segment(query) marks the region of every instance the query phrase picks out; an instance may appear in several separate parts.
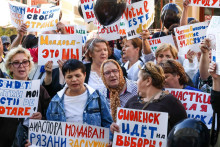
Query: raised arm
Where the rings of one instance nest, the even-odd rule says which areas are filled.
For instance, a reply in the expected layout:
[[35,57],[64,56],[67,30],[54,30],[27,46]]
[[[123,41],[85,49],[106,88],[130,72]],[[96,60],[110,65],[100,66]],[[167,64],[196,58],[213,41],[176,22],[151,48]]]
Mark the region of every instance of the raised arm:
[[18,33],[17,36],[14,40],[11,45],[11,49],[18,46],[18,45],[22,43],[22,40],[27,30],[26,24],[22,23],[24,24],[20,24],[22,25],[20,26],[19,27],[17,30]]
[[189,4],[189,0],[184,0],[183,3],[183,11],[180,21],[180,26],[187,25],[188,23],[188,16]]

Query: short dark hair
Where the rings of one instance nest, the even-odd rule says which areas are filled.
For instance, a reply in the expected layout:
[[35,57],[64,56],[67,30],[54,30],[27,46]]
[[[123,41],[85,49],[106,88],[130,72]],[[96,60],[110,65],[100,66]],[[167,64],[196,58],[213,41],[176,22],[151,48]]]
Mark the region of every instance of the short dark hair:
[[82,62],[78,60],[74,59],[70,59],[68,60],[63,64],[62,71],[63,75],[66,76],[64,75],[68,72],[74,71],[80,69],[81,69],[82,73],[85,73],[86,72],[86,68]]

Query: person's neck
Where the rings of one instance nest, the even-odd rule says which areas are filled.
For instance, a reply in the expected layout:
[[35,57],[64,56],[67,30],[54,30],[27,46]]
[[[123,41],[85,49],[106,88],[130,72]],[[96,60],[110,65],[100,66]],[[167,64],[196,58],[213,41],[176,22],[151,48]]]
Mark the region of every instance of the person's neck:
[[152,86],[153,87],[151,87],[146,91],[146,95],[144,99],[144,101],[149,101],[152,97],[154,99],[158,99],[162,91],[161,89],[156,88]]
[[24,78],[18,78],[13,76],[13,79],[18,80],[22,80],[27,81],[28,79],[28,77]]
[[125,83],[121,91],[120,90],[120,94],[125,91],[127,87],[126,82]]
[[68,87],[67,91],[66,95],[69,96],[77,96],[82,94],[86,91],[86,87],[84,85],[82,89],[79,89],[81,90],[77,92],[73,91],[69,88]]
[[100,76],[101,76],[100,73],[101,64],[97,64],[93,62],[91,65],[91,71],[97,72],[96,73]]
[[137,56],[131,59],[129,59],[129,63],[128,68],[129,68],[139,60],[139,57]]
[[174,88],[179,89],[183,89],[184,87],[184,85],[181,85],[179,84]]

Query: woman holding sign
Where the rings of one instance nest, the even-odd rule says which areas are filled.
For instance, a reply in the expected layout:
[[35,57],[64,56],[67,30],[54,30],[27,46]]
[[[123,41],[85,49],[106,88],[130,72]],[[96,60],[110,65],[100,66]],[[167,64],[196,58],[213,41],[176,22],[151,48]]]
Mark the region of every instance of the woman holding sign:
[[[138,92],[139,96],[135,96],[129,100],[128,101],[125,106],[125,108],[137,109],[162,112],[167,112],[169,116],[168,123],[168,132],[171,130],[176,123],[186,118],[187,118],[186,112],[183,105],[181,103],[178,99],[162,90],[164,87],[165,78],[164,73],[161,67],[157,65],[156,66],[153,62],[149,62],[144,65],[143,66],[139,72],[138,77],[137,86],[138,84]],[[119,131],[119,126],[115,123],[113,123],[110,128],[111,132],[118,131]]]
[[[0,121],[0,126],[1,124],[0,131],[0,146],[11,146],[13,142],[14,137],[15,137],[14,146],[23,146],[26,141],[28,132],[28,127],[29,119],[45,119],[47,107],[48,107],[50,100],[50,98],[46,90],[41,86],[40,87],[40,91],[38,107],[38,111],[35,113],[29,118],[24,119],[10,118],[1,118]],[[27,81],[28,80],[28,76],[34,64],[33,62],[29,51],[25,49],[20,46],[16,47],[18,48],[11,49],[8,53],[6,57],[5,66],[9,73],[9,74],[13,79],[18,80],[23,80]],[[16,132],[17,129],[17,134]]]

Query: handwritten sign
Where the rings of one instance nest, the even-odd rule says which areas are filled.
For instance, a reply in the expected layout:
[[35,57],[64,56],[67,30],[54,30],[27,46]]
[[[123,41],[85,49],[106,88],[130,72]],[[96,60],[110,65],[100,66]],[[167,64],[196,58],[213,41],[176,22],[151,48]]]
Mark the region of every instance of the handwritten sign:
[[120,133],[116,132],[114,134],[113,145],[114,147],[125,146],[139,146],[143,147],[145,146],[154,147],[152,146],[159,147],[166,147],[167,132],[168,122],[168,113],[151,111],[141,110],[128,109],[122,108],[118,108],[117,111],[117,125],[118,123],[120,129]]
[[79,35],[66,35],[48,34],[43,34],[39,36],[39,41],[38,45],[39,49],[38,50],[38,65],[45,65],[46,62],[52,60],[54,64],[54,65],[58,65],[57,60],[64,60],[73,59],[82,60],[82,43],[81,45],[82,37]]
[[9,6],[11,18],[11,23],[14,27],[18,28],[23,22],[24,17],[26,9],[26,6],[24,5],[17,5],[19,4],[12,2],[14,1],[9,1]]
[[216,50],[215,54],[216,58],[215,61],[217,65],[216,72],[216,74],[220,75],[220,67],[219,69],[220,63],[220,37],[219,33],[220,33],[219,31],[216,37]]
[[66,25],[65,28],[68,34],[77,34],[82,36],[82,44],[84,45],[86,43],[87,37],[87,33],[86,26],[76,25]]
[[109,129],[107,128],[100,127],[82,124],[67,122],[50,121],[42,120],[31,120],[30,118],[29,129],[29,140],[32,144],[32,146],[36,146],[67,147],[96,147],[100,146],[101,147],[105,147],[108,145],[109,141]]
[[168,43],[168,42],[174,46],[175,46],[175,44],[171,35],[166,36],[161,37],[157,38],[151,39],[148,40],[150,45],[153,52],[155,52],[158,46],[162,43]]
[[40,90],[40,80],[26,81],[15,80],[7,79],[0,79],[0,117],[20,118],[26,118],[30,116],[34,113],[37,112],[39,95],[40,93],[39,88]]
[[127,40],[134,38],[139,37],[141,32],[142,32],[142,29],[148,29],[154,21],[154,0],[143,0],[145,1],[140,1],[127,6],[127,7],[124,12],[124,14],[126,22],[125,21],[126,29]]
[[90,22],[95,20],[94,9],[92,8],[94,8],[93,4],[94,2],[93,1],[95,0],[80,0],[81,2],[81,7],[83,14],[84,19],[86,22]]
[[173,89],[169,88],[165,90],[167,90],[174,96],[180,100],[185,108],[186,112],[187,112],[188,118],[193,118],[201,120],[210,130],[212,123],[212,116],[213,112],[210,101],[210,94],[207,93],[190,90],[178,89]]
[[108,41],[115,40],[119,39],[120,37],[119,30],[119,26],[120,20],[119,20],[112,24],[107,26],[102,26],[96,19],[95,21],[96,26],[97,24],[98,32],[99,36],[104,39]]
[[58,6],[50,8],[47,9],[31,7],[27,7],[24,18],[24,22],[26,23],[27,27],[27,31],[39,32],[55,30],[57,29],[56,26],[59,20],[60,11],[60,7]]
[[190,49],[196,52],[199,52],[200,50],[199,46],[202,40],[204,40],[206,37],[206,31],[208,27],[208,22],[201,22],[203,23],[198,23],[190,25],[181,26],[181,27],[174,28],[175,32],[176,39],[178,44],[179,51],[179,55],[184,55],[188,53],[186,52]]
[[126,36],[126,31],[125,20],[124,15],[122,15],[121,20],[119,26],[119,32],[120,36]]
[[216,8],[220,8],[220,5],[219,0],[189,0],[190,2],[190,4],[188,5],[192,6],[205,7]]

